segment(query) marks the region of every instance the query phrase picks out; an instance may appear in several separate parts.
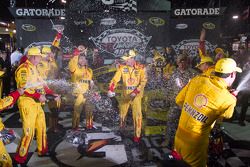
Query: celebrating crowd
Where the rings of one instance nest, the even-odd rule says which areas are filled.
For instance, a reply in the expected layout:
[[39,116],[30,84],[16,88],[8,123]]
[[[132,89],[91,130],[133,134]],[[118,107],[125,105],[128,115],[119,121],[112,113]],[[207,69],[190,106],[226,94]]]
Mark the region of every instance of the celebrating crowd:
[[[142,135],[142,123],[143,119],[142,108],[142,100],[145,88],[147,84],[159,77],[164,84],[163,89],[170,107],[167,116],[167,124],[166,139],[167,147],[172,150],[187,163],[191,166],[198,167],[205,167],[207,163],[207,154],[210,132],[215,124],[216,120],[223,118],[232,118],[236,104],[238,91],[231,89],[237,74],[243,71],[236,65],[239,64],[244,70],[249,68],[247,63],[242,64],[242,61],[229,56],[223,49],[219,48],[215,49],[215,56],[208,54],[205,48],[205,38],[206,32],[202,29],[200,37],[199,53],[198,62],[193,66],[189,55],[184,51],[178,55],[174,55],[169,47],[162,53],[156,50],[152,53],[154,57],[144,64],[137,61],[138,52],[134,49],[130,50],[121,57],[115,74],[111,80],[107,92],[107,96],[111,98],[115,96],[116,88],[119,82],[121,82],[122,88],[121,100],[119,101],[120,125],[121,130],[126,128],[126,118],[130,106],[132,110],[134,130],[133,142],[139,143]],[[15,79],[15,85],[17,89],[0,100],[0,109],[2,110],[11,106],[17,101],[19,111],[22,123],[23,134],[16,152],[14,159],[15,163],[20,164],[24,164],[27,160],[29,146],[36,134],[38,157],[51,156],[47,144],[46,124],[44,110],[44,104],[47,103],[50,111],[49,118],[49,128],[56,133],[58,132],[58,116],[61,103],[61,96],[48,87],[47,80],[59,79],[60,75],[60,66],[63,66],[57,61],[60,50],[60,39],[62,34],[58,33],[51,46],[35,46],[28,48],[27,52],[25,56],[16,53],[12,55],[11,65],[14,70],[13,75]],[[83,45],[75,47],[67,65],[71,79],[69,80],[74,86],[73,91],[74,101],[72,115],[72,130],[79,130],[81,112],[85,110],[86,118],[86,129],[93,129],[94,110],[95,106],[87,100],[84,94],[95,86],[92,68],[98,66],[99,56],[96,56],[98,51],[94,49],[91,65],[87,57],[88,48]],[[4,143],[0,139],[0,165],[7,167],[12,166],[12,160],[4,147]],[[242,99],[243,106],[244,105],[240,119],[240,125],[244,126],[244,121],[248,104]],[[0,130],[6,129],[1,121]],[[47,101],[49,97],[53,97],[53,101]],[[248,97],[248,94],[243,94],[242,97]],[[165,63],[159,65],[159,60]],[[150,73],[154,75],[147,75]]]

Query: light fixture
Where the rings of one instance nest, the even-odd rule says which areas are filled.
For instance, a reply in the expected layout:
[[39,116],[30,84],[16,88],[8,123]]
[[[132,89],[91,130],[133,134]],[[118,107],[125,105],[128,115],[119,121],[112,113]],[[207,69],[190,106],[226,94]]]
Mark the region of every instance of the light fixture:
[[1,40],[2,40],[1,36],[0,39]]
[[9,31],[8,27],[7,29],[6,27],[5,31]]
[[80,30],[81,34],[83,31],[84,30]]
[[64,20],[66,18],[64,17],[60,17],[61,20]]
[[61,0],[61,3],[66,4],[68,2],[65,0]]
[[7,23],[3,22],[0,22],[1,25],[7,26]]
[[238,19],[240,17],[237,15],[233,15],[232,18],[234,19]]
[[13,33],[16,33],[16,30],[14,28]]
[[14,24],[16,22],[12,21],[11,23]]

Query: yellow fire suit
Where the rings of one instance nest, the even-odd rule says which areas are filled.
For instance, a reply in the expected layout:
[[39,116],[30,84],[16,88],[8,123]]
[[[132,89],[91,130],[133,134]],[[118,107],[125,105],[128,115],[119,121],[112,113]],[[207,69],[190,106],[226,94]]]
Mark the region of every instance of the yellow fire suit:
[[218,77],[214,76],[208,77],[204,75],[200,75],[192,79],[179,93],[176,98],[176,103],[180,106],[182,106],[182,110],[180,118],[178,127],[175,138],[175,147],[176,151],[180,154],[187,163],[193,167],[206,167],[209,138],[210,132],[217,118],[221,117],[224,118],[230,118],[233,114],[234,108],[236,104],[236,98],[227,90],[227,86],[224,80]]
[[76,55],[70,60],[69,65],[69,69],[71,73],[71,82],[75,84],[75,87],[73,91],[73,95],[76,97],[74,105],[74,108],[72,122],[72,128],[76,130],[79,126],[80,120],[80,116],[83,109],[83,107],[85,107],[86,117],[86,127],[90,130],[93,126],[93,112],[92,114],[93,107],[90,103],[86,103],[86,98],[85,100],[84,94],[89,88],[92,81],[93,74],[92,69],[88,68],[87,66],[81,67],[78,64],[78,55]]
[[[0,141],[0,166],[3,167],[12,167],[12,161],[10,156],[5,148],[4,144],[3,143],[1,139]],[[2,110],[8,107],[13,105],[20,95],[19,94],[16,90],[15,92],[13,92],[8,96],[2,99],[0,99],[0,110]],[[0,117],[0,131],[4,129],[4,123],[3,125],[2,121]]]
[[15,77],[17,84],[17,88],[25,88],[24,95],[20,96],[18,103],[19,110],[23,125],[23,135],[14,158],[18,163],[24,163],[26,160],[30,143],[33,138],[35,130],[36,128],[38,155],[43,155],[48,151],[47,142],[46,129],[46,125],[44,112],[39,101],[41,94],[53,94],[53,91],[48,88],[44,83],[43,79],[40,77],[36,68],[28,59],[27,61],[20,65],[17,69],[15,73]]
[[42,79],[46,80],[48,75],[49,65],[48,61],[43,60],[36,66],[40,76]]
[[[109,86],[109,90],[113,92],[118,83],[122,78],[122,83],[123,89],[121,97],[122,97],[120,104],[120,127],[124,127],[125,120],[130,104],[132,107],[132,112],[134,127],[135,133],[134,131],[134,136],[138,138],[140,138],[141,134],[142,122],[141,101],[141,100],[143,96],[144,88],[146,84],[147,80],[146,70],[144,66],[138,64],[133,67],[132,67],[125,65],[120,65],[111,81]],[[137,94],[134,99],[131,99],[130,95],[131,93],[135,93]]]

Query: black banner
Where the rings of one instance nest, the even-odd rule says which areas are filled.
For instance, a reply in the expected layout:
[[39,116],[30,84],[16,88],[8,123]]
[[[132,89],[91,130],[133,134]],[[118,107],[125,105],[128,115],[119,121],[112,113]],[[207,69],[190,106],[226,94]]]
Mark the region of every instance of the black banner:
[[218,18],[190,18],[188,19],[171,19],[170,33],[171,43],[172,48],[174,49],[177,54],[182,50],[186,50],[189,54],[191,56],[196,56],[197,54],[199,42],[200,32],[203,27],[206,31],[206,48],[209,52],[213,52],[215,48],[216,48],[220,41],[220,19]]
[[70,10],[78,11],[79,13],[88,12],[102,12],[107,10],[110,11],[124,11],[122,12],[132,11],[137,12],[137,0],[97,0],[93,1],[85,0],[73,0],[70,4]]

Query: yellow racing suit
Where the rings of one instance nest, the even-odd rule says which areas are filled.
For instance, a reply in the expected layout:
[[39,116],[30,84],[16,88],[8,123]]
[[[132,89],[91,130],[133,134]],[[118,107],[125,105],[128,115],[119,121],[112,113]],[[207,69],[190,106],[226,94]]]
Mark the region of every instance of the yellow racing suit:
[[192,79],[179,93],[176,98],[176,103],[180,106],[182,106],[182,110],[180,118],[178,127],[175,138],[175,149],[182,157],[187,163],[193,167],[206,167],[209,138],[209,134],[217,118],[221,117],[226,118],[232,117],[235,105],[236,105],[236,98],[228,91],[226,82],[221,78],[214,76],[209,77],[204,75],[200,75]]
[[[0,166],[3,167],[12,167],[12,161],[10,156],[5,148],[5,147],[1,139],[0,140]],[[20,95],[19,95],[18,91],[14,91],[16,92],[13,92],[8,96],[2,99],[0,99],[0,110],[2,110],[8,107],[13,105]],[[2,121],[0,117],[0,131],[4,129],[4,123],[3,125]]]
[[47,145],[46,126],[45,117],[44,112],[39,101],[40,96],[43,94],[53,94],[53,91],[48,88],[45,84],[44,80],[40,77],[38,72],[35,66],[28,60],[27,60],[18,67],[15,73],[15,77],[17,84],[17,88],[25,88],[24,95],[20,96],[18,103],[19,110],[22,121],[23,135],[21,140],[14,158],[18,163],[25,163],[27,156],[29,147],[34,135],[36,129],[37,143],[38,155],[42,155],[47,153],[48,149]]
[[42,79],[46,80],[48,76],[49,65],[48,61],[44,60],[43,60],[36,66],[40,76]]
[[[144,66],[138,64],[133,67],[125,65],[120,65],[111,81],[109,86],[109,90],[113,92],[118,83],[122,78],[122,87],[123,91],[121,96],[122,98],[119,105],[120,109],[120,127],[124,127],[125,123],[125,119],[130,105],[132,106],[132,112],[134,127],[134,131],[135,129],[134,135],[136,138],[140,138],[141,134],[142,122],[141,101],[143,96],[144,88],[146,84],[147,80],[146,70]],[[137,94],[134,99],[131,99],[130,94],[133,93]]]
[[85,96],[84,98],[84,93],[89,90],[90,84],[92,81],[93,74],[92,69],[91,69],[86,66],[80,67],[78,64],[78,60],[79,56],[78,55],[74,55],[72,59],[70,60],[69,65],[69,69],[71,73],[71,82],[75,84],[74,90],[73,91],[73,95],[77,98],[75,99],[74,108],[72,122],[72,128],[76,130],[79,126],[80,120],[80,116],[84,106],[86,114],[86,128],[90,130],[93,126],[93,115],[92,111],[93,109],[93,105],[89,103],[85,103],[87,102]]

